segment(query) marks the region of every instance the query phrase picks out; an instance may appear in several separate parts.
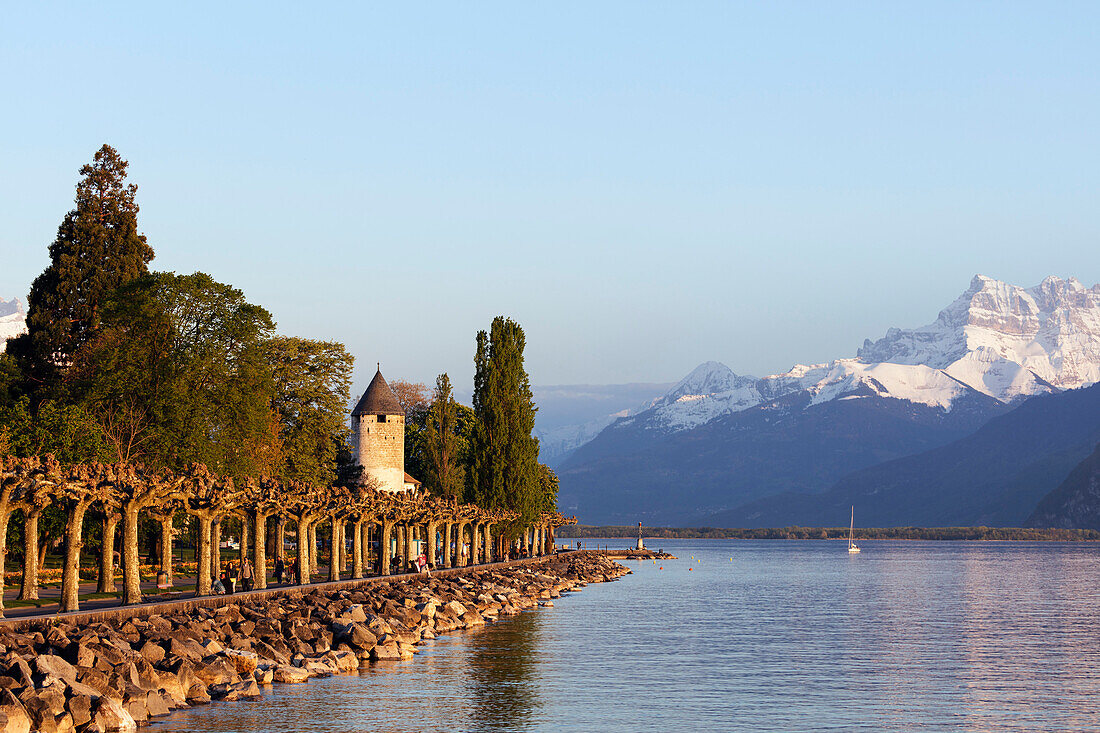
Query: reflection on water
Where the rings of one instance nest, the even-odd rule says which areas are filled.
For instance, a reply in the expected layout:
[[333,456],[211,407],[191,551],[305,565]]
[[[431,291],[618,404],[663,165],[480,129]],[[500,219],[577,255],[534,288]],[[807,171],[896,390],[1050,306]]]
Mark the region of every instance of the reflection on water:
[[172,715],[160,731],[510,731],[829,730],[904,731],[1083,730],[1100,728],[1100,546],[1091,544],[1008,543],[866,542],[862,555],[848,556],[842,543],[808,542],[661,542],[684,560],[631,566],[636,573],[617,583],[591,586],[544,609],[475,631],[459,633],[425,644],[415,660],[375,665],[362,674],[274,688],[260,701],[217,704]]
[[540,614],[528,612],[508,623],[499,624],[488,634],[474,633],[465,648],[464,667],[469,670],[466,689],[472,704],[473,719],[470,730],[478,731],[526,730],[537,718],[541,702],[535,677],[538,658]]

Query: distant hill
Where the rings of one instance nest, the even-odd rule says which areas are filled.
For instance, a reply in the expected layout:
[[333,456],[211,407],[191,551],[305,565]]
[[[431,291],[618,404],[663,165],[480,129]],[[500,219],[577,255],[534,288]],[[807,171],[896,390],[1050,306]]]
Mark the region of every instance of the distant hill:
[[853,393],[854,399],[832,400],[815,406],[804,391],[716,419],[697,429],[667,435],[637,419],[628,429],[618,425],[577,450],[558,470],[561,480],[559,506],[591,523],[624,524],[635,522],[676,525],[692,522],[707,509],[715,511],[793,488],[807,492],[824,491],[844,474],[894,458],[948,443],[974,431],[992,416],[1010,408],[991,398],[974,391],[950,410],[867,393]]
[[1100,444],[1096,450],[1073,470],[1062,484],[1045,497],[1027,520],[1026,527],[1050,527],[1080,529],[1100,529]]
[[815,495],[791,493],[761,499],[731,510],[701,518],[695,524],[736,527],[807,526],[834,526],[855,506],[857,523],[863,526],[1022,526],[1041,499],[1058,486],[1100,442],[1100,384],[1085,388],[1031,398],[1011,411],[989,421],[974,434],[938,448],[857,471],[841,479],[826,492]]

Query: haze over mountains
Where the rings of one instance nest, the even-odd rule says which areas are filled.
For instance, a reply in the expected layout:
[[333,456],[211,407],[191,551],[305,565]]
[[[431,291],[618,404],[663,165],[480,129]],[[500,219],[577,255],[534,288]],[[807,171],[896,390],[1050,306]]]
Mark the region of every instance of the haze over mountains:
[[[958,441],[1032,397],[1074,390],[1100,381],[1100,286],[1087,288],[1075,279],[1048,278],[1033,288],[1022,288],[979,275],[930,325],[913,329],[890,329],[883,338],[865,341],[854,357],[795,367],[783,374],[758,377],[738,375],[717,362],[705,362],[655,402],[617,420],[565,458],[560,466],[562,506],[591,523],[698,523],[703,519],[741,519],[737,525],[708,522],[717,526],[754,526],[751,513],[720,514],[782,494],[820,494],[851,473]],[[967,516],[949,496],[939,518],[944,521]],[[771,511],[754,504],[756,516],[768,518],[768,526],[794,523]],[[912,524],[900,511],[880,515],[887,524]],[[840,519],[802,513],[815,524],[838,524]],[[1080,461],[1072,450],[1066,460]]]

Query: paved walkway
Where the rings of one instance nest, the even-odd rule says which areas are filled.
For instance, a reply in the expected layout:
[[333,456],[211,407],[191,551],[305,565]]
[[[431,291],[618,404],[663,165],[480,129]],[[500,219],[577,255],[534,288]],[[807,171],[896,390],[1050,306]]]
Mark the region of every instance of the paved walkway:
[[[41,606],[10,606],[19,596],[19,584],[4,591],[4,618],[15,620],[58,615],[61,588],[40,586],[39,591]],[[141,583],[144,600],[142,605],[155,605],[173,601],[196,598],[193,590],[165,593],[157,588],[154,581],[145,581]],[[343,574],[340,581],[328,581],[328,567],[323,566],[312,577],[312,582],[306,586],[292,583],[276,583],[269,576],[267,590],[294,589],[307,589],[331,583],[342,583],[353,582],[349,572]],[[122,607],[120,597],[93,599],[80,599],[80,611],[93,611]],[[194,577],[177,575],[174,581],[176,586],[194,586]],[[96,581],[80,584],[80,595],[96,593]],[[383,576],[367,576],[368,578],[393,579],[416,576],[416,572]],[[439,569],[444,572],[481,567],[474,565],[467,568]],[[122,582],[119,578],[115,583],[120,595]],[[527,558],[526,561],[545,558]],[[503,563],[490,563],[497,566]],[[141,606],[129,606],[136,609]]]

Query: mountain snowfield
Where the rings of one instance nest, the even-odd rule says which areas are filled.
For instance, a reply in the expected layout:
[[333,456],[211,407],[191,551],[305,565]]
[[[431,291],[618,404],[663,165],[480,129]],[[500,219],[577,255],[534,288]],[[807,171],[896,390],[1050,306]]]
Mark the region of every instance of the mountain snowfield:
[[1033,288],[1022,288],[977,274],[965,292],[940,313],[935,323],[916,329],[891,329],[878,341],[867,340],[856,356],[813,365],[795,365],[789,372],[759,378],[738,375],[720,362],[704,362],[651,406],[642,406],[635,415],[614,423],[613,428],[644,424],[647,429],[673,433],[692,429],[718,418],[804,391],[810,398],[807,407],[831,401],[876,396],[894,398],[949,411],[961,396],[977,392],[1009,404],[1032,395],[1086,386],[1100,381],[1100,284],[1087,289],[1078,280],[1049,277]]
[[0,298],[0,352],[4,351],[8,340],[25,332],[26,328],[25,315],[20,301],[16,298],[9,301]]

